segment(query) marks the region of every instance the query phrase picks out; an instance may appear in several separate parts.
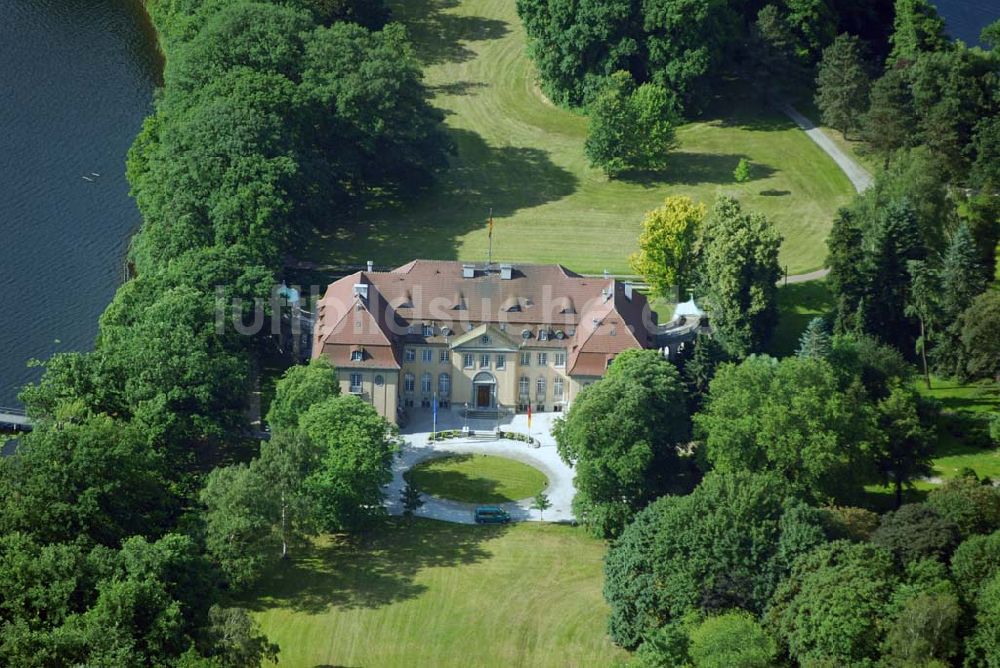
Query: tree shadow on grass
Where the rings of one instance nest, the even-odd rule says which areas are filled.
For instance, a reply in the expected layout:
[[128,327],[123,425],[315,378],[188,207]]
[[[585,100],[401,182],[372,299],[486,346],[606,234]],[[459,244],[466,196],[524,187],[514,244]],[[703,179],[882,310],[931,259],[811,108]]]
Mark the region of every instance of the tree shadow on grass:
[[510,27],[505,21],[474,16],[463,16],[447,12],[461,4],[456,0],[406,0],[406,2],[393,3],[392,19],[404,23],[407,27],[418,58],[425,66],[450,62],[459,63],[471,60],[476,54],[464,43],[499,39],[508,34]]
[[509,528],[504,525],[472,526],[417,519],[411,521],[392,519],[363,536],[343,536],[323,537],[297,551],[291,559],[278,565],[258,587],[253,598],[243,604],[253,609],[287,608],[297,612],[319,614],[331,608],[347,609],[374,608],[418,597],[426,591],[426,586],[414,580],[423,569],[473,564],[492,556],[485,544],[503,535]]
[[[651,188],[666,184],[694,185],[707,184],[735,184],[734,172],[741,159],[751,159],[746,154],[719,154],[678,151],[669,153],[667,167],[663,170],[649,172],[643,171],[626,172],[617,177],[622,181]],[[763,179],[775,174],[776,170],[768,165],[751,162],[749,181]]]
[[500,481],[495,479],[470,475],[461,471],[435,468],[435,463],[442,463],[446,465],[459,464],[473,460],[474,454],[461,454],[428,459],[405,473],[404,478],[424,493],[435,497],[469,503],[506,503],[519,500],[500,493]]
[[383,198],[372,202],[363,210],[337,220],[331,229],[318,231],[304,255],[311,259],[337,258],[338,263],[363,263],[368,258],[387,263],[406,262],[417,256],[428,259],[457,259],[459,239],[474,229],[484,229],[491,208],[496,219],[509,216],[521,209],[539,206],[573,194],[578,186],[578,177],[550,161],[548,152],[533,147],[491,146],[476,132],[451,128],[449,134],[457,148],[457,154],[450,159],[450,168],[440,173],[435,184],[415,198],[407,200]]
[[[474,81],[457,81],[449,83],[432,86],[427,86],[427,90],[433,94],[438,93],[444,95],[459,96],[470,95],[490,86],[487,83]],[[445,110],[446,115],[453,113]]]

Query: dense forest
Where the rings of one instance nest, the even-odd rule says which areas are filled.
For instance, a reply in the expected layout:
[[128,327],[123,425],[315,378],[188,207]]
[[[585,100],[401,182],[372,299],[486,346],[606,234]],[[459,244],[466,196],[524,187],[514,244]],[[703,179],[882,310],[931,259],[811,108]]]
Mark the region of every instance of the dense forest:
[[[240,299],[247,310],[268,300],[291,247],[338,212],[371,198],[411,196],[431,181],[449,153],[439,113],[431,108],[405,34],[378,2],[358,1],[245,2],[229,0],[151,0],[147,4],[166,58],[164,84],[128,158],[128,178],[144,222],[129,251],[134,276],[120,288],[102,317],[94,352],[61,354],[47,361],[43,380],[21,393],[36,428],[21,439],[17,455],[0,460],[0,664],[15,666],[253,666],[278,651],[261,635],[245,610],[224,604],[225,595],[248,582],[253,565],[227,556],[241,536],[252,536],[259,546],[273,537],[233,513],[234,476],[250,484],[246,463],[256,450],[246,414],[253,356],[262,343],[258,337],[238,335],[231,321],[216,322],[217,311]],[[376,454],[371,478],[364,481],[323,459],[314,449],[371,445],[361,433],[351,444],[318,442],[290,428],[251,470],[286,476],[289,462],[314,453],[318,489],[337,487],[343,495],[377,492],[385,454]],[[329,529],[358,524],[364,499],[326,493],[317,525]],[[345,398],[331,396],[313,420],[372,420]],[[390,452],[384,421],[368,431]],[[346,477],[355,478],[355,489],[338,485]],[[289,536],[276,529],[274,541]]]
[[[633,264],[658,295],[691,288],[711,315],[714,336],[701,338],[675,366],[651,351],[621,354],[603,379],[579,396],[555,432],[561,455],[577,467],[575,514],[595,535],[613,541],[605,566],[605,595],[612,608],[609,631],[617,644],[636,651],[628,666],[1000,666],[1000,489],[970,469],[917,499],[906,492],[932,472],[931,459],[942,429],[986,449],[1000,442],[1000,416],[961,422],[915,389],[939,377],[988,382],[1000,379],[1000,294],[994,286],[1000,226],[1000,21],[983,30],[984,49],[949,40],[934,6],[922,0],[872,4],[801,0],[765,3],[717,0],[626,2],[518,0],[544,89],[554,101],[590,113],[589,157],[611,176],[628,169],[650,169],[645,148],[629,136],[629,123],[647,140],[658,108],[661,134],[682,116],[695,117],[726,91],[755,90],[762,105],[814,104],[824,123],[860,141],[857,149],[879,167],[873,185],[837,214],[828,243],[833,314],[811,321],[794,356],[778,359],[763,354],[777,323],[778,235],[767,219],[723,195],[710,208],[676,196],[648,215]],[[891,507],[876,514],[867,490],[872,485],[892,488]],[[670,132],[649,151],[663,158]]]

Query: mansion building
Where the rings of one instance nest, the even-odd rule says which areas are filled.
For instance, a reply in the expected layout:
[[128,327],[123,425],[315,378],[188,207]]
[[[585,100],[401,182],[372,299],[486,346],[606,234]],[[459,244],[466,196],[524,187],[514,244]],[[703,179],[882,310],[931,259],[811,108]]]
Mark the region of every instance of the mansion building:
[[358,271],[331,284],[317,306],[311,356],[324,357],[333,362],[343,392],[359,395],[387,419],[395,422],[398,409],[417,406],[430,407],[435,395],[441,407],[468,405],[470,410],[485,411],[560,411],[569,405],[581,388],[601,377],[617,354],[627,349],[655,347],[656,318],[643,295],[616,279],[583,277],[557,265],[464,264],[460,262],[416,260],[390,271]]

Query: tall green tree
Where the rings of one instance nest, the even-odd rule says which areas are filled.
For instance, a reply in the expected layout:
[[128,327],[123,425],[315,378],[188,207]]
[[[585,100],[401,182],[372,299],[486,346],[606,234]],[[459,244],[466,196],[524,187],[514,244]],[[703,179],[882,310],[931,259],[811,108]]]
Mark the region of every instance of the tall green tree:
[[875,457],[883,485],[894,487],[896,508],[902,506],[903,488],[912,488],[916,480],[932,473],[931,458],[933,454],[934,432],[930,420],[922,415],[919,396],[913,389],[897,384],[887,397],[878,402],[876,410],[880,434],[875,439]]
[[703,228],[701,243],[702,263],[701,272],[705,305],[720,343],[733,357],[743,357],[760,350],[770,336],[777,321],[776,284],[782,273],[777,259],[782,237],[763,215],[744,211],[735,199],[723,196],[716,201]]
[[200,499],[205,506],[206,542],[210,555],[216,560],[233,588],[245,588],[255,583],[267,568],[288,557],[291,545],[316,532],[318,502],[305,482],[318,466],[319,450],[313,443],[296,432],[277,432],[272,439],[262,442],[260,455],[249,463],[217,468],[208,476]]
[[733,611],[705,619],[690,635],[690,653],[693,665],[698,668],[726,668],[732,666],[739,666],[743,668],[768,668],[774,665],[777,659],[778,650],[776,642],[750,613],[743,611]]
[[737,607],[760,614],[779,581],[786,576],[793,558],[826,541],[818,511],[795,502],[785,481],[777,474],[740,471],[728,473],[713,472],[688,496],[663,496],[641,511],[613,545],[606,556],[604,595],[611,607],[610,630],[614,642],[631,649],[660,629],[679,621],[692,612],[720,613]]
[[997,668],[1000,664],[1000,573],[986,582],[976,597],[975,602],[975,626],[973,632],[966,643],[967,664],[985,666],[989,668]]
[[923,52],[942,50],[947,46],[948,42],[945,32],[945,24],[934,5],[926,0],[895,0],[895,11],[894,28],[890,39],[892,46],[890,61],[905,60],[914,60]]
[[934,341],[941,318],[941,284],[936,268],[923,260],[913,260],[908,263],[908,270],[912,278],[908,299],[904,312],[908,315],[917,319],[919,323],[919,335],[916,341],[916,351],[920,357],[927,389],[931,388],[930,372],[928,362],[928,350]]
[[322,357],[311,360],[308,365],[295,365],[289,368],[275,386],[275,393],[267,414],[267,424],[275,431],[296,430],[301,416],[313,405],[340,394],[340,388],[334,367],[328,359]]
[[990,290],[978,296],[960,318],[962,350],[957,370],[958,376],[965,379],[992,378],[1000,383],[1000,291]]
[[866,255],[863,267],[865,285],[863,307],[860,314],[862,328],[905,353],[913,350],[916,333],[913,322],[905,312],[912,288],[912,277],[909,272],[909,261],[924,259],[925,252],[915,210],[909,200],[890,201],[877,217],[865,238]]
[[615,358],[605,377],[582,392],[573,403],[563,420],[557,421],[553,431],[561,458],[575,467],[577,493],[573,501],[574,512],[597,536],[610,537],[617,535],[634,514],[651,500],[664,493],[683,487],[687,468],[677,455],[677,448],[690,438],[690,422],[687,415],[685,389],[676,368],[654,350],[624,352]]
[[16,454],[0,459],[0,532],[25,532],[52,543],[88,540],[94,543],[114,547],[129,536],[139,534],[154,535],[170,524],[179,511],[179,501],[169,484],[167,467],[163,456],[151,447],[137,427],[102,415],[96,415],[69,422],[44,422],[23,437]]
[[825,359],[829,357],[832,351],[832,339],[825,319],[817,316],[810,321],[800,337],[799,344],[796,354],[801,357]]
[[884,165],[888,167],[891,157],[896,151],[915,145],[917,138],[917,122],[909,83],[904,70],[899,68],[890,68],[870,86],[868,110],[860,117],[862,137],[875,153],[882,156]]
[[778,586],[767,613],[765,626],[771,630],[787,648],[791,658],[803,665],[830,663],[837,665],[861,665],[878,659],[885,630],[892,618],[892,595],[898,584],[898,577],[892,556],[888,551],[871,545],[837,541],[820,547],[796,560],[791,568],[791,575]]
[[306,489],[315,501],[318,525],[325,531],[357,530],[385,514],[383,488],[392,478],[392,460],[397,448],[396,429],[375,411],[373,407],[353,394],[329,398],[312,406],[300,419],[300,429],[318,450],[318,461],[305,482]]
[[773,471],[783,476],[803,494],[822,500],[848,500],[859,493],[863,480],[872,473],[873,461],[871,450],[874,424],[870,409],[857,392],[841,390],[834,369],[824,359],[792,357],[781,360],[754,356],[738,365],[728,364],[721,366],[711,383],[708,400],[703,410],[693,418],[703,441],[703,465],[721,472],[748,471]]
[[864,269],[864,227],[861,217],[850,209],[842,208],[838,212],[827,241],[828,251],[826,263],[830,270],[827,281],[835,301],[834,306],[835,316],[834,325],[836,333],[859,332],[864,331],[860,316],[861,307],[864,302],[866,285]]
[[943,517],[931,506],[919,502],[900,506],[897,510],[885,514],[878,529],[872,535],[871,542],[891,552],[906,565],[927,558],[937,559],[943,563],[948,560],[959,541],[958,528],[955,523]]
[[590,120],[584,150],[592,167],[600,167],[611,178],[627,171],[659,170],[666,166],[668,150],[673,147],[676,121],[675,102],[662,86],[646,82],[636,87],[628,72],[620,71],[611,76],[607,85],[596,97],[590,107]]
[[692,278],[691,274],[695,263],[695,246],[706,210],[703,204],[697,204],[686,196],[667,197],[662,206],[647,213],[643,223],[643,230],[639,239],[639,251],[630,257],[630,266],[644,277],[656,294],[666,297],[675,288],[677,297],[682,297],[686,294]]
[[944,335],[940,337],[938,344],[934,351],[935,366],[944,373],[950,375],[954,374],[961,357],[961,330],[960,325],[962,313],[970,306],[975,298],[987,288],[987,281],[979,261],[979,253],[967,224],[961,223],[952,235],[942,261],[939,299],[940,303],[940,317],[944,327]]
[[832,44],[825,49],[817,72],[815,102],[821,113],[823,122],[841,131],[846,136],[849,132],[859,128],[861,115],[868,104],[868,91],[870,83],[860,52],[860,44],[858,38],[850,35],[839,35]]

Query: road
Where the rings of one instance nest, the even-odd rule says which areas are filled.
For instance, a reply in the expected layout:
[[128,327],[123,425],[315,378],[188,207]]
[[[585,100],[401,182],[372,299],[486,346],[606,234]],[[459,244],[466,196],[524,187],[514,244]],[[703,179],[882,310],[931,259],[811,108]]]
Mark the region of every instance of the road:
[[[843,152],[838,146],[807,118],[788,104],[784,104],[779,107],[781,111],[791,118],[841,169],[851,182],[857,192],[862,193],[873,185],[873,177],[869,172],[852,158]],[[792,284],[825,278],[829,273],[829,269],[824,268],[813,272],[787,276],[787,283]],[[784,283],[786,279],[780,279],[779,285]]]

